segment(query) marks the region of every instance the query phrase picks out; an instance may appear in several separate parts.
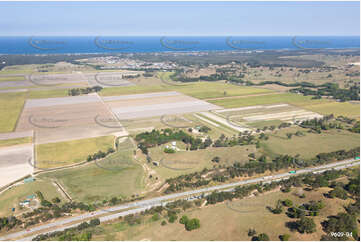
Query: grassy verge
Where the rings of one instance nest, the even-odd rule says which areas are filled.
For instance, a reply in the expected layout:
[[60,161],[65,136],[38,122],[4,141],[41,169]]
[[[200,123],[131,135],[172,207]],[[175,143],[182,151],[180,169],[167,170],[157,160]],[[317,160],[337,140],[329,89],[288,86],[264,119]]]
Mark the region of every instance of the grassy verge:
[[0,147],[3,147],[16,145],[30,143],[32,142],[32,137],[24,137],[20,138],[10,139],[4,140],[0,140]]

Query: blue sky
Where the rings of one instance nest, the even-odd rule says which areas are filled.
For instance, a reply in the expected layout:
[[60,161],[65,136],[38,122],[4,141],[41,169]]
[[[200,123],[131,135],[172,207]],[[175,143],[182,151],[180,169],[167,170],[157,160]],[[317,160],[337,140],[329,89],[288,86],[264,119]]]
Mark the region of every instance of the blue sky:
[[138,35],[167,36],[175,35],[214,36],[218,35],[227,36],[232,35],[267,36],[322,35],[360,35],[360,2],[354,2],[207,2],[0,2],[0,35],[4,36],[39,35],[69,35],[73,36],[96,35],[125,35],[134,36]]

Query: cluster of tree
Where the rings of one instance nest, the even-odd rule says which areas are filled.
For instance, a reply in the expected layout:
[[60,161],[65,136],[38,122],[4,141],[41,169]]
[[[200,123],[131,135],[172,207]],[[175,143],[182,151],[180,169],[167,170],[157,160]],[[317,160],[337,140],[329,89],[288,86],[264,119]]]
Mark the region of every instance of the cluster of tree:
[[306,96],[313,96],[317,98],[321,98],[323,96],[328,96],[341,101],[360,100],[359,87],[356,85],[350,87],[350,88],[346,89],[342,89],[338,87],[338,84],[332,83],[327,83],[324,87],[319,87],[315,90],[307,88],[302,87],[300,88],[291,89],[290,92],[301,93]]
[[96,208],[96,206],[91,204],[87,204],[80,202],[68,202],[61,205],[61,206],[54,203],[52,203],[48,201],[46,205],[35,209],[32,211],[25,213],[22,214],[22,217],[26,220],[22,221],[22,223],[26,227],[50,220],[50,219],[62,217],[67,214],[71,212],[77,210],[90,212],[88,211],[94,211]]
[[[144,154],[148,154],[148,148],[154,147],[158,145],[164,144],[175,140],[184,142],[187,146],[186,150],[192,150],[205,149],[210,146],[217,147],[230,147],[238,145],[244,145],[255,144],[256,142],[255,136],[253,136],[249,133],[245,135],[241,133],[238,137],[233,137],[229,138],[222,134],[217,140],[213,142],[211,138],[207,137],[203,142],[200,138],[195,138],[182,130],[177,131],[167,128],[168,129],[157,130],[153,130],[150,132],[144,132],[137,135],[135,139],[138,143],[138,147]],[[207,128],[203,130],[208,130]]]
[[286,135],[288,139],[291,139],[293,135],[300,137],[301,136],[305,136],[305,135],[302,131],[298,131],[294,133],[287,133]]
[[194,230],[200,228],[200,220],[196,218],[190,219],[185,215],[183,215],[179,221],[179,223],[184,224],[186,230],[189,231]]
[[230,138],[225,136],[223,133],[213,144],[213,147],[231,147],[239,145],[241,146],[244,145],[256,144],[257,142],[256,137],[248,133],[244,135],[241,133],[236,137],[234,136]]
[[274,131],[276,128],[281,129],[289,127],[293,124],[289,123],[284,123],[286,122],[282,123],[276,127],[275,125],[268,126],[264,126],[261,130],[261,128],[257,128],[256,132],[259,133],[262,131],[268,131],[266,130]]
[[191,77],[187,77],[184,75],[178,72],[177,74],[177,72],[169,76],[173,81],[182,82],[190,82],[209,81],[213,81],[226,80],[227,76],[223,74],[217,74],[219,73],[209,75],[209,76]]
[[[236,162],[231,166],[226,167],[221,172],[216,168],[212,169],[209,176],[205,177],[209,170],[205,169],[201,172],[197,172],[172,178],[165,180],[170,185],[165,191],[166,194],[182,190],[185,188],[194,188],[206,185],[211,181],[224,182],[235,177],[250,176],[257,174],[261,174],[267,171],[272,171],[270,172],[278,171],[282,169],[294,168],[296,166],[295,162],[299,161],[299,157],[294,157],[287,155],[280,155],[273,159],[272,162],[266,162],[266,157],[262,156],[257,160],[252,160],[245,164],[241,164],[240,162]],[[342,160],[359,156],[359,147],[347,151],[343,150],[326,153],[320,153],[314,158],[304,162],[304,166],[318,165],[323,164],[337,160]],[[308,181],[313,187],[328,186],[328,182],[332,178],[314,181]]]
[[319,201],[311,201],[308,203],[303,204],[299,206],[294,206],[290,207],[286,213],[288,217],[293,218],[301,218],[307,216],[318,216],[321,209],[325,207],[325,205],[321,200]]
[[[194,182],[186,181],[179,181],[179,180],[172,182],[170,182],[170,184],[164,192],[166,194],[173,193],[175,192],[184,190],[186,188],[196,188],[208,185],[210,182],[210,180],[207,180],[199,179]],[[170,180],[174,180],[172,179],[167,179]]]
[[232,83],[241,84],[249,86],[257,86],[272,85],[277,85],[287,87],[294,87],[307,88],[305,87],[312,88],[317,88],[326,87],[332,84],[333,83],[328,83],[317,85],[313,83],[307,82],[287,83],[286,83],[279,81],[265,81],[257,83],[255,83],[251,81],[246,81],[240,78],[235,76],[231,76],[226,79],[224,79]]
[[316,118],[308,120],[305,120],[300,123],[299,122],[299,126],[305,128],[309,128],[317,132],[317,133],[321,133],[321,130],[338,129],[343,129],[343,126],[338,122],[331,122],[334,118],[333,114],[329,115],[327,115],[322,118]]
[[342,184],[336,184],[332,186],[333,190],[329,191],[327,195],[330,198],[339,198],[343,200],[346,200],[348,197],[347,191],[343,188]]
[[100,86],[96,86],[92,87],[80,88],[75,88],[68,90],[68,95],[71,96],[76,96],[84,94],[90,94],[88,93],[98,92],[102,90],[103,88]]
[[[50,219],[62,217],[77,210],[90,212],[95,210],[100,204],[87,204],[80,202],[68,202],[58,206],[60,199],[56,197],[52,199],[52,203],[48,201],[40,207],[33,210],[29,212],[26,212],[21,215],[23,219],[18,218],[16,223],[26,227],[50,220]],[[143,198],[140,197],[131,199],[127,201],[128,200],[121,201],[123,200],[114,197],[108,201],[103,199],[101,206],[111,205],[115,205],[121,202],[128,202],[138,200]],[[36,192],[38,198],[42,201],[46,201],[41,192]]]
[[278,200],[276,204],[275,208],[273,208],[269,207],[269,209],[272,213],[277,214],[281,214],[283,211],[283,204],[281,200]]
[[327,162],[328,161],[343,160],[349,158],[354,158],[360,155],[360,147],[356,147],[348,151],[342,150],[337,151],[333,152],[325,153],[321,153],[316,156],[317,162],[318,163],[322,164]]
[[360,133],[360,121],[357,121],[353,126],[352,128],[348,129],[350,132],[356,133]]
[[22,221],[18,219],[14,216],[11,216],[7,217],[0,217],[0,231],[5,230],[3,229],[10,230],[18,225],[21,225],[22,223]]
[[[43,234],[41,234],[33,238],[33,242],[34,241],[53,240],[55,237],[59,241],[88,241],[91,239],[92,235],[92,231],[91,230],[87,230],[85,229],[93,228],[99,225],[100,221],[97,217],[96,219],[92,219],[88,224],[88,222],[84,222],[73,228],[69,228],[64,230],[65,231],[59,231]],[[85,230],[87,231],[82,231]]]
[[295,227],[298,231],[298,232],[303,233],[312,233],[316,232],[316,225],[313,219],[308,217],[301,217],[300,219],[295,221],[294,223]]
[[126,215],[124,218],[124,222],[128,223],[127,224],[132,226],[133,225],[140,224],[142,220],[141,221],[141,216],[138,214],[128,214],[130,215]]
[[154,73],[153,75],[153,72],[147,72],[143,73],[143,76],[146,77],[153,77]]
[[321,240],[331,241],[329,240],[350,240],[351,235],[358,242],[360,239],[357,228],[358,228],[357,220],[359,219],[360,213],[360,176],[359,173],[356,177],[350,178],[348,183],[342,187],[347,191],[348,195],[356,201],[345,206],[346,213],[344,212],[339,213],[335,216],[329,216],[328,219],[321,223],[324,231],[328,234],[322,236]]
[[195,139],[192,136],[181,130],[177,131],[173,131],[172,129],[168,128],[167,129],[157,130],[154,129],[150,132],[144,132],[136,135],[135,139],[138,143],[138,148],[140,148],[144,154],[148,154],[148,148],[154,147],[157,145],[159,145],[167,143],[171,141],[177,140],[178,141],[182,141],[187,144],[191,143],[191,142],[195,143]]
[[[128,215],[124,217],[118,217],[122,220],[129,225],[135,225],[139,224],[144,220],[144,216],[151,215],[151,221],[158,221],[162,217],[166,217],[168,223],[173,223],[178,220],[178,215],[181,211],[181,209],[184,211],[194,206],[194,205],[199,206],[201,205],[200,200],[197,200],[193,202],[184,200],[176,200],[176,201],[168,203],[165,207],[161,206],[156,206],[141,212],[142,213]],[[195,229],[194,225],[194,221],[188,223],[189,229]],[[162,226],[166,225],[167,223],[164,219],[161,223]]]
[[342,122],[346,123],[347,124],[353,124],[357,121],[355,120],[357,119],[349,118],[345,116],[340,115],[340,116],[337,117],[336,120]]
[[212,129],[207,126],[204,125],[199,128],[199,132],[205,133],[209,133],[207,132],[212,131],[210,130]]
[[105,157],[110,154],[115,152],[116,151],[112,148],[110,148],[105,152],[104,152],[100,150],[96,153],[95,153],[92,155],[88,155],[87,160],[88,162],[94,160],[100,159]]
[[354,216],[350,214],[346,213],[339,213],[335,216],[330,216],[329,219],[321,223],[324,231],[328,234],[321,237],[321,240],[325,241],[338,240],[347,241],[345,240],[350,240],[350,236],[354,237],[354,238],[357,242],[359,239],[357,229],[359,227],[357,223],[357,218]]
[[136,74],[138,75],[123,75],[122,78],[129,79],[139,78],[140,76],[140,74]]

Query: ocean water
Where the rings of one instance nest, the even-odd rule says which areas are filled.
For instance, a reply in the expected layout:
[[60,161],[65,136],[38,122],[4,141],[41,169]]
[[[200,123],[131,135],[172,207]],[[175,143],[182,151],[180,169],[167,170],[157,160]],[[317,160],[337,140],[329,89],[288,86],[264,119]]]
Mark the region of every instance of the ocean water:
[[20,37],[0,37],[0,54],[57,54],[96,53],[121,53],[183,51],[214,51],[237,50],[275,50],[288,49],[292,50],[301,49],[333,49],[360,48],[360,36],[324,36],[320,37],[314,36],[279,36],[275,37],[257,36],[233,36],[224,37],[220,36],[198,37],[192,37],[174,36],[170,37],[162,36],[142,37],[120,36],[88,36],[84,37],[40,36],[27,37],[24,36]]

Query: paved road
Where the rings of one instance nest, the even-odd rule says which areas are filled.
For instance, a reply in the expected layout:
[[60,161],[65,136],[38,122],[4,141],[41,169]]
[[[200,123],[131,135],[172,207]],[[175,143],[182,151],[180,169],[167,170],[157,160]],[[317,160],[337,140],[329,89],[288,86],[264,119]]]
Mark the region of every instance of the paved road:
[[[359,165],[360,161],[352,159],[341,161],[316,167],[299,169],[296,174],[285,173],[246,180],[227,184],[220,185],[173,194],[163,196],[116,206],[103,210],[81,214],[76,216],[58,220],[50,223],[34,227],[26,231],[21,231],[5,235],[0,238],[0,240],[11,240],[31,234],[32,235],[20,240],[30,240],[39,234],[64,230],[64,229],[76,226],[85,220],[89,220],[96,216],[100,219],[101,222],[107,221],[118,218],[120,216],[124,216],[137,213],[156,206],[163,206],[168,202],[166,201],[174,200],[186,197],[189,199],[193,199],[203,193],[207,194],[217,190],[223,190],[227,189],[230,190],[237,186],[250,184],[254,183],[276,181],[283,179],[286,179],[292,176],[311,172],[318,173],[333,169],[342,169],[357,165]],[[109,215],[109,212],[115,212],[114,214]],[[120,210],[128,210],[126,211],[116,212]],[[45,232],[40,230],[46,230]],[[74,223],[70,225],[69,223]]]

